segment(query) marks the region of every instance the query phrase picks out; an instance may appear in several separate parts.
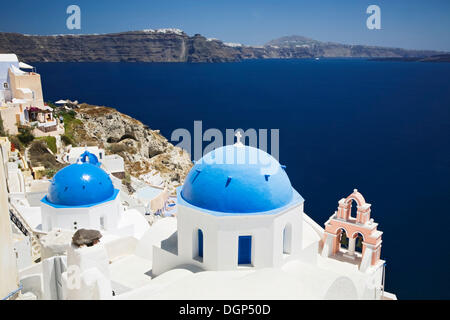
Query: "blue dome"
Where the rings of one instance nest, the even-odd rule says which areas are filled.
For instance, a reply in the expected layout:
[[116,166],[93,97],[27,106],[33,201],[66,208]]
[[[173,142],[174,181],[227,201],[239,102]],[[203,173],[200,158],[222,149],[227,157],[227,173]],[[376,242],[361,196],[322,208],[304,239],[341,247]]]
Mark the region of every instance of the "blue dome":
[[84,163],[88,163],[99,166],[99,164],[100,164],[96,155],[87,151],[84,152],[84,153],[80,155],[80,159],[79,157],[80,162]]
[[289,179],[286,173],[277,160],[267,153],[259,149],[248,146],[229,145],[217,149],[207,154],[195,164],[189,173],[181,190],[182,199],[193,206],[213,211],[227,213],[238,213],[242,214],[263,212],[278,209],[288,204],[293,200],[294,192]]
[[109,176],[104,170],[94,165],[87,163],[79,163],[67,166],[56,173],[52,180],[46,196],[43,201],[51,205],[71,207],[76,206],[86,206],[112,200],[117,193]]

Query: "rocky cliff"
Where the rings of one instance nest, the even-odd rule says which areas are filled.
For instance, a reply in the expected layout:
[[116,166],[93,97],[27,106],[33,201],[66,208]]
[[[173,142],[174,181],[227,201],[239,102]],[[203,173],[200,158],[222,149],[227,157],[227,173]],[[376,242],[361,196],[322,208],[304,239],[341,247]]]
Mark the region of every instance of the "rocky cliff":
[[295,36],[282,37],[268,42],[265,47],[266,49],[270,48],[282,58],[322,57],[359,57],[364,58],[387,57],[400,57],[404,58],[409,57],[425,57],[439,54],[439,51],[423,50],[409,50],[400,48],[396,48],[361,45],[352,45],[329,42],[323,42],[301,36]]
[[182,184],[192,165],[189,154],[179,148],[174,146],[156,130],[152,130],[138,120],[121,113],[112,108],[81,104],[79,109],[76,109],[76,118],[80,120],[72,131],[73,138],[81,145],[97,145],[103,148],[110,154],[119,154],[124,158],[126,172],[136,177],[152,172],[158,173],[172,192],[176,187]]
[[436,55],[424,57],[392,57],[374,58],[371,60],[382,61],[392,61],[413,62],[450,62],[450,54],[439,54],[441,55]]
[[190,37],[182,32],[158,32],[153,30],[96,35],[57,35],[53,36],[27,35],[15,33],[0,33],[0,52],[16,53],[21,60],[29,62],[161,62],[223,62],[239,60],[238,53],[232,48],[225,45],[219,41],[209,41],[204,37],[197,35]]
[[271,41],[265,45],[260,47],[227,44],[217,39],[207,39],[200,35],[189,36],[180,30],[174,29],[163,29],[161,30],[149,30],[97,35],[56,35],[52,36],[28,35],[13,33],[0,33],[0,53],[16,53],[22,61],[31,62],[231,62],[246,59],[261,59],[274,58],[278,59],[328,57],[425,57],[441,53],[434,51],[413,50],[359,45],[350,45],[319,41],[299,36],[284,37]]

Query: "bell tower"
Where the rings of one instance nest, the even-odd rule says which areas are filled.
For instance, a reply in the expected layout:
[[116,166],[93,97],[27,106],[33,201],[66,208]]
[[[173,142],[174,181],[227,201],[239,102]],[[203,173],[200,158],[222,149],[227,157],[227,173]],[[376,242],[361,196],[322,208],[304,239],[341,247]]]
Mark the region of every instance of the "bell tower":
[[[384,262],[380,259],[382,231],[377,230],[378,224],[371,219],[371,204],[367,203],[361,193],[355,188],[352,193],[346,198],[342,198],[338,203],[338,208],[325,224],[325,229],[323,243],[322,256],[347,260],[359,264],[360,271],[364,272],[370,267]],[[351,216],[352,206],[356,204],[356,216]],[[356,251],[360,248],[360,252]]]

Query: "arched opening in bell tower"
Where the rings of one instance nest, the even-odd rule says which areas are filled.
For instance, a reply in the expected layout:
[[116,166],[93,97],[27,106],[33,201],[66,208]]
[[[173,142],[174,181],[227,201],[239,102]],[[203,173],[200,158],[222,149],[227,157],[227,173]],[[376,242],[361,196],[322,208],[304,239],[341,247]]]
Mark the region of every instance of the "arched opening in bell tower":
[[355,252],[357,252],[362,254],[363,249],[363,245],[364,237],[360,232],[358,232],[354,235],[355,241]]
[[338,236],[340,247],[341,248],[348,249],[349,247],[349,240],[346,232],[345,229],[341,228],[339,231]]

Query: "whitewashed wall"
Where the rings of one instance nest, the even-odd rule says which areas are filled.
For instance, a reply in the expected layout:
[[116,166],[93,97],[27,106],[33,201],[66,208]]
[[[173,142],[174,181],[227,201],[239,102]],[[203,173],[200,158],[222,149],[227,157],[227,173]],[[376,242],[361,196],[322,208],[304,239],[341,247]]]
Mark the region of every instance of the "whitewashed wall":
[[[51,229],[58,228],[70,230],[74,230],[74,222],[76,222],[77,229],[84,228],[102,230],[112,230],[116,229],[121,216],[122,210],[118,195],[115,200],[89,207],[63,208],[55,208],[46,204],[42,204],[42,227],[43,231],[50,231]],[[104,228],[101,227],[100,218],[104,217]]]
[[[302,244],[303,204],[298,204],[277,214],[245,215],[216,216],[179,204],[177,216],[178,250],[177,255],[167,252],[160,248],[154,248],[153,267],[153,273],[158,274],[169,270],[177,265],[188,264],[197,266],[205,270],[236,270],[245,266],[238,266],[238,242],[239,236],[252,235],[251,267],[260,268],[281,266],[289,256],[300,257],[303,249]],[[198,258],[198,228],[203,231],[203,258]],[[289,243],[286,247],[289,253],[284,253],[283,246],[284,228],[290,224]]]
[[[8,199],[5,167],[0,164],[0,299],[5,297],[10,293],[18,288],[18,274],[16,258],[13,251],[12,234],[8,205]],[[5,148],[0,148],[0,163],[4,164],[4,159],[8,157],[8,154],[3,153]]]

